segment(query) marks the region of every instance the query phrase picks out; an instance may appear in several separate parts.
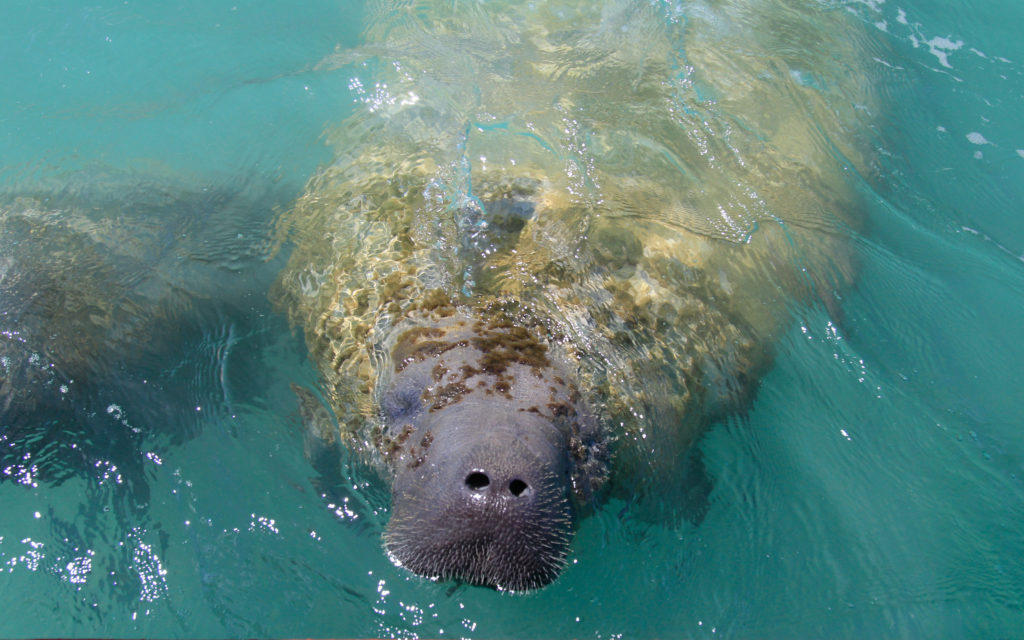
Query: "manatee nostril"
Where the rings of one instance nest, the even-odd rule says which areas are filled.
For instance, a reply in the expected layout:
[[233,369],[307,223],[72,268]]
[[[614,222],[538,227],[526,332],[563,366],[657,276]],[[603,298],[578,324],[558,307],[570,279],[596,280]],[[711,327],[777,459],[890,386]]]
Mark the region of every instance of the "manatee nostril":
[[509,486],[509,490],[513,495],[517,497],[523,495],[527,491],[529,487],[526,482],[522,480],[517,478],[510,481]]
[[486,487],[490,484],[490,480],[486,474],[480,471],[473,471],[466,477],[465,482],[466,486],[474,490],[480,490]]

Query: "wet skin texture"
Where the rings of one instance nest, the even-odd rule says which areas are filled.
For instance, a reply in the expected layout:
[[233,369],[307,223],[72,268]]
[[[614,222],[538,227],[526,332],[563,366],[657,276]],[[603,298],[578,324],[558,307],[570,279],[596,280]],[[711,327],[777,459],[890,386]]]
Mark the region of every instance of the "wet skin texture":
[[594,488],[604,448],[597,423],[583,405],[569,377],[530,330],[500,322],[486,322],[456,315],[402,332],[391,350],[394,368],[381,401],[384,424],[377,444],[394,469],[392,516],[384,537],[387,550],[396,562],[421,575],[443,579],[451,578],[507,590],[541,588],[555,579],[564,564],[572,535],[575,505]]

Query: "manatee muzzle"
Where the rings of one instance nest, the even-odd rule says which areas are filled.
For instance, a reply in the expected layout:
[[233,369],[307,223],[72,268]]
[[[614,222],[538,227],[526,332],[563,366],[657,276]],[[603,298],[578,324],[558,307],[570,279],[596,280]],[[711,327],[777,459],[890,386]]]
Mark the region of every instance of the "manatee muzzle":
[[386,549],[396,563],[416,573],[433,579],[451,579],[512,591],[535,589],[552,582],[563,568],[572,535],[572,509],[568,494],[566,473],[558,461],[537,456],[519,441],[481,444],[469,449],[465,455],[450,456],[396,473],[392,514],[385,536]]

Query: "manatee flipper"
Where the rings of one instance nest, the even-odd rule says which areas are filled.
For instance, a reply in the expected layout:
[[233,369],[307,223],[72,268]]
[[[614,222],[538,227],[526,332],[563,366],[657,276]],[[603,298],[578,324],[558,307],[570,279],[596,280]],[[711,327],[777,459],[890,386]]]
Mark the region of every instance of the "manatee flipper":
[[710,507],[710,497],[714,487],[714,479],[707,471],[702,450],[699,444],[690,449],[686,454],[682,467],[681,485],[682,491],[681,514],[684,519],[695,527],[699,526],[707,514]]
[[341,475],[342,448],[339,439],[338,427],[329,410],[313,391],[293,383],[290,387],[296,396],[303,428],[304,454],[314,468],[322,477],[338,479]]
[[657,469],[651,469],[649,474],[639,476],[634,473],[617,473],[612,480],[609,493],[625,501],[625,505],[619,513],[619,517],[633,517],[649,523],[659,523],[671,526],[679,526],[684,521],[695,527],[700,526],[710,509],[710,500],[714,487],[714,478],[707,470],[700,444],[697,443],[673,462],[659,465]]
[[290,387],[296,396],[303,430],[303,442],[304,454],[317,475],[311,479],[312,485],[338,517],[349,522],[370,523],[383,509],[372,506],[378,502],[375,497],[353,487],[354,483],[352,479],[354,475],[373,474],[370,470],[357,465],[359,473],[353,473],[349,453],[342,440],[340,427],[334,415],[314,391],[293,383]]

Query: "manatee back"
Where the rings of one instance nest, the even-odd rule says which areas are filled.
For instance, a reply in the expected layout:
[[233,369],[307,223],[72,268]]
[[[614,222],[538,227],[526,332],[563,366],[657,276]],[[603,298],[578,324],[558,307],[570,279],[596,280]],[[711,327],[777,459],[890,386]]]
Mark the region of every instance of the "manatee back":
[[373,71],[381,92],[360,94],[364,107],[332,131],[337,160],[315,177],[287,220],[297,243],[279,283],[278,298],[303,328],[340,423],[361,443],[373,422],[377,380],[389,356],[382,344],[424,299],[469,311],[487,299],[509,305],[542,329],[545,341],[560,351],[603,420],[638,469],[656,470],[692,445],[712,419],[747,404],[772,357],[772,347],[800,309],[819,300],[831,307],[857,271],[848,242],[860,222],[860,201],[849,176],[870,171],[870,148],[856,134],[879,109],[860,68],[871,60],[860,48],[859,24],[844,12],[811,5],[780,14],[757,0],[744,3],[688,3],[682,7],[589,3],[490,3],[467,13],[440,5],[425,13],[381,12],[366,30],[367,46],[324,60],[325,68],[358,63]]

